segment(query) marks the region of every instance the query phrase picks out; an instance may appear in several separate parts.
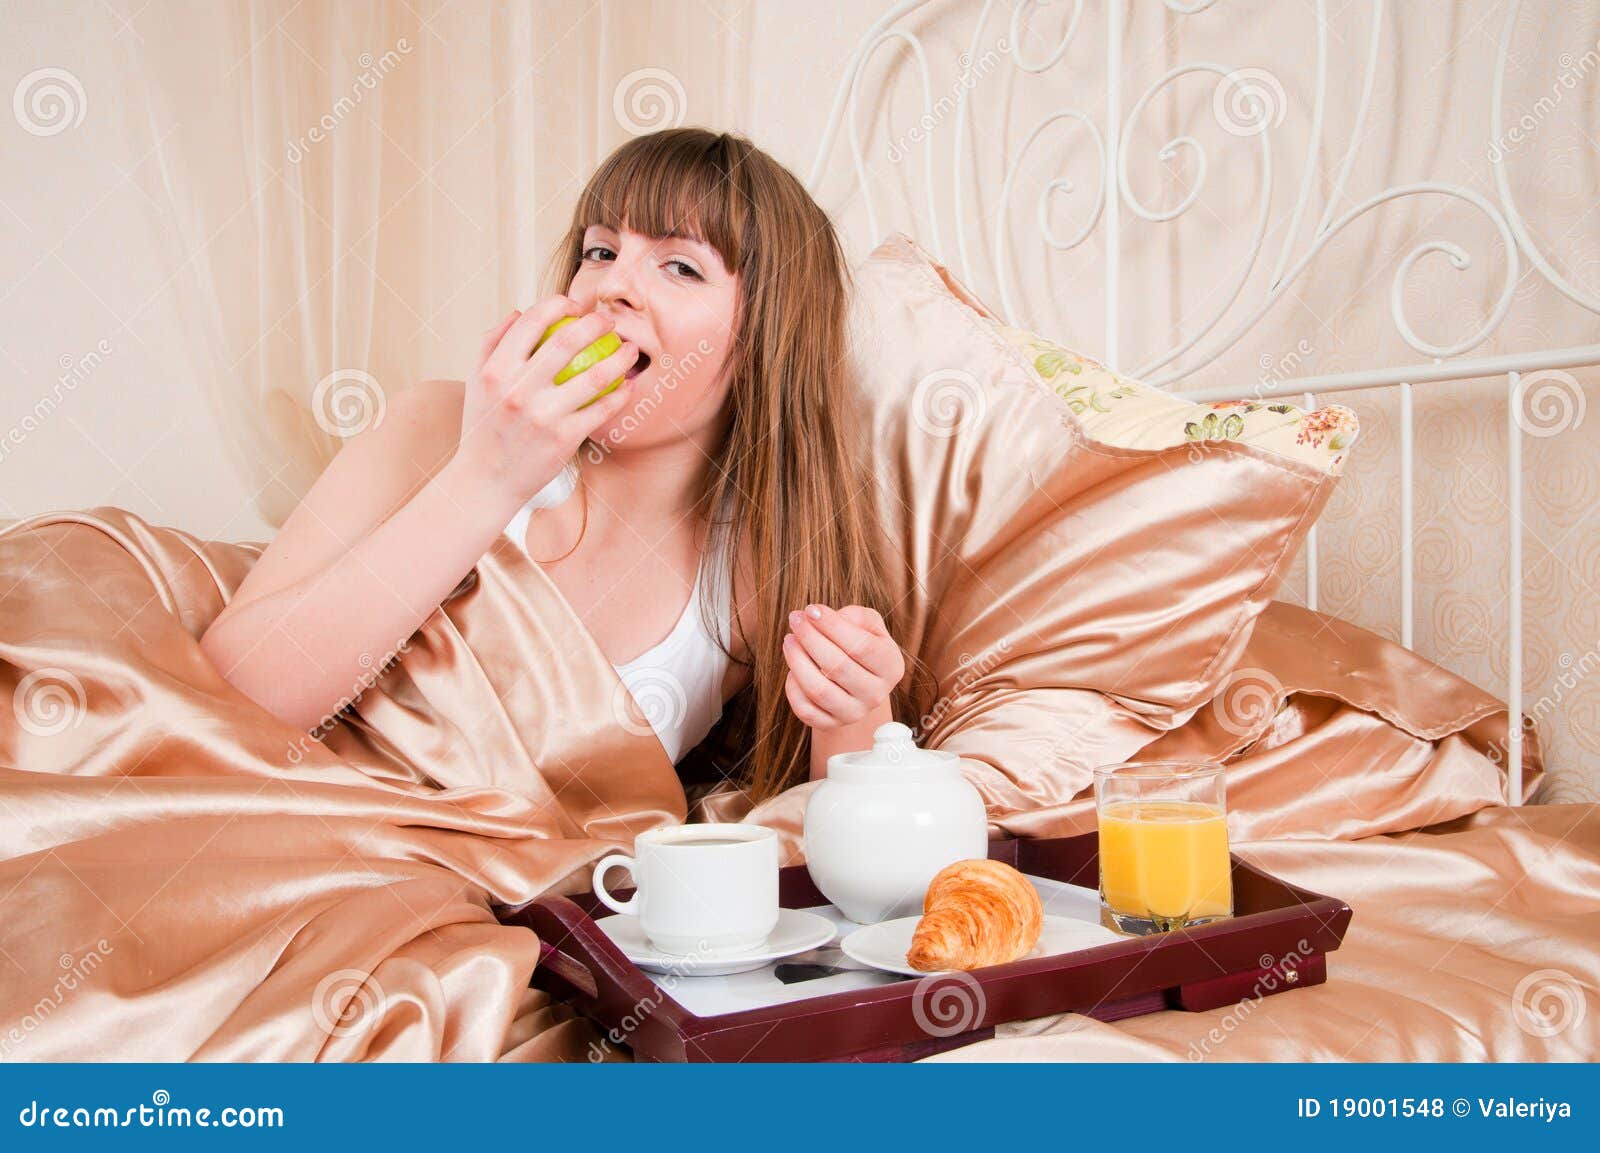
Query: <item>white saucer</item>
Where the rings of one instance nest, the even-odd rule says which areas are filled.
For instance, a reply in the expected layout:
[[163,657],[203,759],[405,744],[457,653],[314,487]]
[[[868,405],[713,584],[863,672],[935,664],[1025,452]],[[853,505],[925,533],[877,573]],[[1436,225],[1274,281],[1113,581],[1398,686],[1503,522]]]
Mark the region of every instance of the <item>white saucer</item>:
[[[920,970],[910,966],[905,959],[921,915],[913,915],[865,926],[852,932],[841,941],[840,947],[845,954],[858,962],[899,974],[919,977],[952,970]],[[1075,951],[1124,940],[1120,935],[1098,924],[1067,917],[1044,915],[1039,939],[1034,948],[1016,960],[1025,960]]]
[[704,956],[681,956],[662,952],[649,943],[641,928],[639,916],[614,914],[596,920],[595,924],[605,932],[630,961],[647,971],[697,976],[725,975],[760,968],[776,960],[820,946],[835,937],[836,925],[817,913],[784,908],[780,910],[778,923],[765,942],[755,948],[730,955]]

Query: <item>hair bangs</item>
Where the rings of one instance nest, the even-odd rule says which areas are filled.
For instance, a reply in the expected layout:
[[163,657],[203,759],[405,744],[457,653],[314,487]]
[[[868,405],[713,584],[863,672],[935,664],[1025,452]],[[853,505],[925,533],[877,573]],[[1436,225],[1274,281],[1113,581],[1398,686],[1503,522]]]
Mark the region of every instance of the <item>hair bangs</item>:
[[640,140],[614,154],[585,189],[575,211],[580,230],[596,224],[617,231],[624,229],[655,239],[680,237],[707,244],[717,252],[730,273],[739,272],[745,246],[740,243],[745,222],[737,208],[743,203],[736,173],[730,172],[730,152],[720,137],[707,144],[701,135],[662,132]]

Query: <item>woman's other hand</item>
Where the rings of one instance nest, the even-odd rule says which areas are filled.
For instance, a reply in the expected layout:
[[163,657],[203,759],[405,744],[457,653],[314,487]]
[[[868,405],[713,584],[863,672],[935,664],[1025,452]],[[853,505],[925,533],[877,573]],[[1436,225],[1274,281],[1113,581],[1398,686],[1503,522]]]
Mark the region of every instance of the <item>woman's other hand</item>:
[[785,685],[786,695],[797,716],[813,730],[829,731],[860,722],[876,715],[887,717],[887,705],[893,692],[905,673],[904,656],[877,611],[855,604],[836,610],[824,605],[810,605],[790,613],[790,633],[784,637],[783,652],[790,669]]

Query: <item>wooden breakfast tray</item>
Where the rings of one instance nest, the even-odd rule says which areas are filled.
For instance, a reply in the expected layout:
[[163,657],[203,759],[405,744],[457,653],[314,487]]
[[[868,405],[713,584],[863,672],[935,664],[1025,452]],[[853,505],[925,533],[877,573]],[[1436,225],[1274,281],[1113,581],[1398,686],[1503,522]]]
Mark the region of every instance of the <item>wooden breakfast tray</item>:
[[[642,1061],[909,1061],[992,1037],[996,1025],[1072,1011],[1108,1022],[1164,1009],[1203,1011],[1326,981],[1326,955],[1339,947],[1353,914],[1346,902],[1292,886],[1232,857],[1235,916],[1206,925],[953,974],[915,978],[873,973],[888,982],[712,1015],[695,1015],[622,953],[594,920],[610,913],[592,893],[569,897],[550,895],[498,913],[503,922],[531,927],[541,939],[541,954],[531,984],[576,1007]],[[1097,833],[1069,837],[991,840],[988,855],[1030,876],[1093,890],[1098,886]],[[837,916],[801,864],[780,869],[780,904],[796,910],[824,906]],[[720,978],[679,976],[675,986]],[[958,1029],[946,1035],[953,1010]]]

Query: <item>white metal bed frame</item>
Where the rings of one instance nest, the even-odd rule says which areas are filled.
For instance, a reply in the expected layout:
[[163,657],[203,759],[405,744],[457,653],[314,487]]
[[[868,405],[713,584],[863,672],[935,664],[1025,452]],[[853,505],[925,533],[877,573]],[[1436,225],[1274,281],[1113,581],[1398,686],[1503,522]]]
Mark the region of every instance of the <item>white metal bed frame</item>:
[[[1406,319],[1400,290],[1413,262],[1432,252],[1444,253],[1459,271],[1473,259],[1462,247],[1444,239],[1422,242],[1401,259],[1391,285],[1391,313],[1401,337],[1427,361],[1357,372],[1287,379],[1272,386],[1316,404],[1316,396],[1398,386],[1401,421],[1401,644],[1413,648],[1415,515],[1413,389],[1422,384],[1503,376],[1508,398],[1509,582],[1507,801],[1522,803],[1523,478],[1521,472],[1524,405],[1576,404],[1582,416],[1582,388],[1561,370],[1600,364],[1600,343],[1478,358],[1458,358],[1490,337],[1508,313],[1523,255],[1549,284],[1582,308],[1600,315],[1600,298],[1571,283],[1541,253],[1523,223],[1506,176],[1502,109],[1506,67],[1521,0],[1508,0],[1497,52],[1489,133],[1497,200],[1456,184],[1425,182],[1387,188],[1332,220],[1359,140],[1354,134],[1311,242],[1294,265],[1286,268],[1310,194],[1323,129],[1328,69],[1328,16],[1325,0],[1317,0],[1315,97],[1303,177],[1270,286],[1256,309],[1190,366],[1154,375],[1206,338],[1232,308],[1262,248],[1270,205],[1273,172],[1271,100],[1285,99],[1269,73],[1203,61],[1175,66],[1145,90],[1122,120],[1124,26],[1121,0],[1104,3],[1107,112],[1103,129],[1081,110],[1062,107],[1041,118],[1009,159],[991,245],[1003,312],[1015,316],[1005,268],[1012,185],[1026,152],[1052,122],[1072,118],[1085,126],[1099,153],[1101,178],[1090,220],[1075,236],[1062,240],[1048,227],[1048,197],[1074,189],[1065,177],[1047,183],[1037,201],[1037,226],[1046,244],[1061,251],[1086,240],[1104,216],[1106,318],[1102,362],[1115,368],[1121,364],[1120,271],[1123,208],[1147,222],[1169,221],[1185,212],[1198,198],[1206,175],[1206,150],[1189,135],[1172,139],[1158,155],[1165,160],[1180,148],[1191,148],[1199,168],[1193,187],[1177,207],[1156,211],[1141,204],[1128,185],[1128,131],[1157,92],[1186,73],[1209,72],[1219,77],[1217,101],[1229,100],[1229,112],[1259,143],[1263,174],[1253,250],[1223,303],[1190,337],[1127,374],[1163,388],[1204,366],[1236,343],[1281,295],[1331,237],[1351,221],[1387,201],[1418,194],[1454,195],[1479,209],[1497,228],[1506,254],[1505,284],[1494,311],[1477,332],[1451,346],[1434,346],[1420,339]],[[958,66],[952,145],[957,260],[945,259],[934,194],[933,150],[939,141],[926,52],[918,35],[897,26],[904,18],[942,0],[901,0],[867,31],[843,74],[807,184],[814,192],[844,120],[874,247],[882,239],[857,130],[856,102],[866,63],[879,47],[894,40],[906,44],[917,62],[923,91],[928,228],[912,233],[943,262],[960,268],[965,283],[975,283],[962,208],[975,57],[998,0],[985,0]],[[1080,24],[1084,0],[1076,0],[1063,37],[1045,57],[1024,60],[1017,48],[1032,0],[1010,0],[1009,58],[1021,73],[1042,73],[1062,59]],[[1378,64],[1385,0],[1373,0],[1368,50],[1356,125],[1365,123]],[[1307,604],[1317,608],[1318,550],[1315,527],[1306,542]],[[1232,399],[1249,390],[1236,385],[1182,391],[1195,401]],[[1210,9],[1217,0],[1163,0],[1167,11],[1185,17]],[[1572,397],[1534,386],[1556,374],[1571,382]]]

